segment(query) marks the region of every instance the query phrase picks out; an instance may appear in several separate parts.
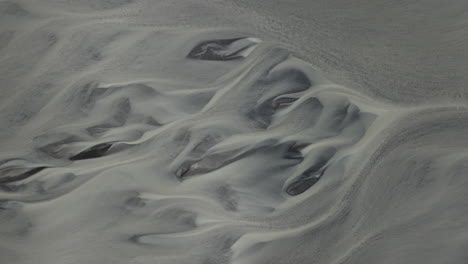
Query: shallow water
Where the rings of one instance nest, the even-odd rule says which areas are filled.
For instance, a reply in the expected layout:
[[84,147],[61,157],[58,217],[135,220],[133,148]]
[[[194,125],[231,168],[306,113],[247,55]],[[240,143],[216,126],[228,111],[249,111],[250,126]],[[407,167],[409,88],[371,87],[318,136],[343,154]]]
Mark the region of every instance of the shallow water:
[[[102,1],[0,1],[0,108],[0,255],[3,263],[199,263],[204,264],[227,263],[465,263],[468,257],[468,198],[468,111],[466,104],[465,64],[451,58],[455,43],[467,44],[455,25],[466,25],[466,15],[457,18],[443,7],[438,16],[448,15],[438,24],[449,25],[452,33],[444,54],[439,43],[429,43],[413,53],[406,48],[420,45],[406,34],[409,30],[392,23],[375,24],[367,15],[375,11],[373,4],[314,1],[310,3],[194,1],[187,2],[114,0]],[[417,11],[422,22],[431,14],[431,4],[391,4],[382,16]],[[363,47],[371,47],[365,58],[355,59],[362,51],[356,36],[348,42],[339,41],[345,28],[351,28],[363,38],[369,37]],[[411,66],[423,53],[439,54],[437,66],[429,67],[432,57],[420,62],[421,67]],[[421,23],[414,23],[414,29],[428,29]],[[383,59],[398,53],[406,58]],[[400,36],[401,46],[394,46],[395,36]],[[324,14],[335,13],[335,22]],[[434,26],[432,35],[443,34]],[[444,80],[445,87],[431,86]],[[392,32],[379,31],[387,25]]]

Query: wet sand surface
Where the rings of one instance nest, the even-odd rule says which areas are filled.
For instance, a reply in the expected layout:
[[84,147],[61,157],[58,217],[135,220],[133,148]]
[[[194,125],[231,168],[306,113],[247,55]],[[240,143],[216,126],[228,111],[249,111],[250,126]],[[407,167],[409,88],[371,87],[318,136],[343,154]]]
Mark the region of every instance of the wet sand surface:
[[468,4],[461,1],[343,1],[226,1],[44,0],[0,1],[0,262],[7,264],[150,263],[166,264],[357,263],[465,263],[468,258],[468,135],[467,80]]

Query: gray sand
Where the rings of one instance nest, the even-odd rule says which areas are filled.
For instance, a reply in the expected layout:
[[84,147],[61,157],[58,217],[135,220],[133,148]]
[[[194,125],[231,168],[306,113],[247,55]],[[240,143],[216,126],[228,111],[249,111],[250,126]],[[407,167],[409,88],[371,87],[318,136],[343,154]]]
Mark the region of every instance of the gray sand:
[[468,62],[468,1],[370,1],[354,0],[246,1],[192,0],[188,1],[90,0],[19,0],[0,2],[0,263],[5,264],[228,264],[308,264],[372,264],[376,263],[463,264],[468,260]]

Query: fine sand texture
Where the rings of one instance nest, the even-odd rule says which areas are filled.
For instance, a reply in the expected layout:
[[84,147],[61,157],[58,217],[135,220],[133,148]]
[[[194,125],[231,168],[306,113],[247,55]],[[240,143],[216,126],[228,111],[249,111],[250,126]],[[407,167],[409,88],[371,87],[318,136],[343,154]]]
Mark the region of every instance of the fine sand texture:
[[468,2],[460,1],[271,0],[237,1],[211,0],[0,0],[0,264],[385,264],[466,264],[468,255]]

